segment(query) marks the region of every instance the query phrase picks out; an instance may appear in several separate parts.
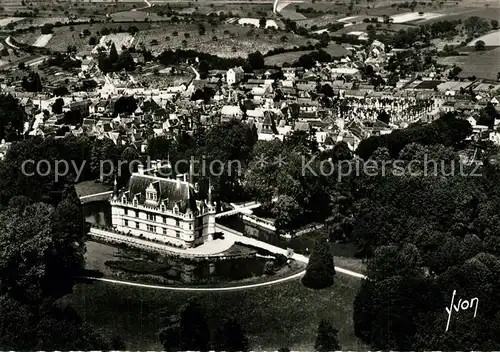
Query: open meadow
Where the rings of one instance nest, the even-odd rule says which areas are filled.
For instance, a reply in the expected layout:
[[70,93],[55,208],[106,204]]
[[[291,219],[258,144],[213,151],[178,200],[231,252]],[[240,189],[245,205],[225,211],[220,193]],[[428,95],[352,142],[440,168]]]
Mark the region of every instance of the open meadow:
[[459,76],[467,78],[473,76],[480,78],[493,80],[497,80],[497,73],[500,72],[500,48],[495,48],[495,49],[483,51],[472,51],[467,53],[467,56],[452,56],[438,59],[438,63],[446,65],[456,65],[463,69]]
[[500,30],[497,30],[484,35],[480,37],[475,39],[468,43],[468,46],[475,46],[476,42],[481,41],[483,41],[487,47],[494,46],[500,46]]
[[[249,54],[258,50],[264,54],[270,50],[277,48],[291,49],[316,43],[316,39],[310,39],[291,33],[286,33],[271,29],[266,30],[249,25],[242,25],[226,23],[215,26],[205,23],[190,24],[180,23],[168,23],[164,22],[156,23],[139,22],[135,23],[102,23],[57,27],[53,29],[54,33],[45,46],[50,49],[65,52],[68,46],[76,46],[77,50],[90,53],[95,46],[89,44],[90,37],[95,37],[99,41],[102,35],[100,31],[104,28],[112,29],[120,27],[125,30],[132,26],[138,27],[139,31],[132,40],[124,33],[128,38],[123,44],[130,43],[136,47],[143,46],[157,55],[167,49],[190,49],[213,54],[213,46],[217,46],[217,55],[223,57],[245,57]],[[16,35],[15,39],[19,42],[34,45],[41,35],[40,30],[36,30]],[[204,32],[199,31],[201,25],[205,28]],[[89,31],[86,36],[81,34],[85,31]]]
[[[266,57],[265,60],[266,65],[273,66],[281,66],[286,63],[292,63],[299,59],[303,55],[313,52],[315,50],[304,50],[302,51],[286,52]],[[346,49],[342,46],[334,43],[330,43],[326,48],[323,48],[323,50],[334,57],[341,57],[350,55],[351,53]]]
[[124,339],[128,350],[158,350],[162,348],[156,334],[161,327],[160,310],[165,309],[173,313],[192,298],[198,301],[204,310],[213,333],[220,323],[221,319],[227,316],[234,316],[245,329],[252,350],[275,350],[284,346],[288,347],[292,350],[312,350],[319,320],[326,319],[339,331],[338,337],[343,350],[359,349],[358,342],[354,334],[352,318],[353,301],[360,284],[359,279],[337,274],[333,287],[324,290],[316,291],[303,287],[298,279],[270,286],[239,291],[219,292],[178,292],[118,285],[101,282],[77,285],[69,299],[77,309],[84,320],[95,325],[111,336],[118,335]]
[[162,24],[161,28],[137,32],[134,44],[137,46],[143,45],[147,48],[151,49],[154,53],[160,53],[167,49],[191,49],[212,54],[214,54],[214,44],[217,48],[217,55],[221,57],[245,57],[249,54],[258,50],[264,54],[270,50],[282,47],[286,49],[303,46],[316,43],[316,40],[306,38],[290,33],[286,33],[247,26],[228,24],[222,24],[214,27],[207,23],[203,24],[205,31],[200,33],[200,24]]

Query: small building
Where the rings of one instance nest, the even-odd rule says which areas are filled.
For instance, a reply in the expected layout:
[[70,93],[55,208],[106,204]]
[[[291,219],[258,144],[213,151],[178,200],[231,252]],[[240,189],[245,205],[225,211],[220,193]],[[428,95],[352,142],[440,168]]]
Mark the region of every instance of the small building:
[[228,70],[226,74],[226,81],[228,85],[232,85],[240,82],[246,76],[242,67],[236,67]]

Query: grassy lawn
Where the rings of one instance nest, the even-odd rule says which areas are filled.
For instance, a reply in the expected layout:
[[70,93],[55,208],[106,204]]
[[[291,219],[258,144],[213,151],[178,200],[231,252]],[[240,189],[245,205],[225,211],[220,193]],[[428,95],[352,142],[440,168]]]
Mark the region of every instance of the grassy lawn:
[[266,57],[265,59],[265,63],[266,65],[275,66],[281,66],[285,63],[292,63],[299,59],[301,56],[310,53],[314,51],[312,50],[304,50],[306,51],[301,51],[289,52],[278,54]]
[[459,76],[462,77],[476,76],[478,78],[496,80],[497,74],[500,70],[500,48],[495,48],[497,49],[482,51],[475,51],[468,53],[468,56],[457,56],[441,58],[438,61],[439,64],[451,65],[455,64],[463,69]]
[[161,326],[159,310],[166,309],[173,312],[190,299],[195,299],[203,306],[212,331],[216,329],[223,316],[233,316],[240,322],[246,331],[252,350],[275,350],[283,345],[293,350],[312,350],[319,320],[327,318],[339,331],[339,339],[343,350],[364,348],[359,346],[353,330],[352,315],[352,304],[360,283],[357,279],[338,274],[334,286],[326,290],[314,291],[303,287],[298,279],[273,286],[230,292],[208,292],[204,293],[176,292],[124,286],[100,282],[89,284],[78,284],[69,298],[84,319],[107,333],[121,336],[125,341],[128,350],[159,350],[162,346],[158,343],[157,332]]

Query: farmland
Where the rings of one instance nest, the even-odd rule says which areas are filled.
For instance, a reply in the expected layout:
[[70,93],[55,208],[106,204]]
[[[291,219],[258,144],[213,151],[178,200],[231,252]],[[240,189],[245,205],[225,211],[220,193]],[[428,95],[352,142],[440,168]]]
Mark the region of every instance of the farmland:
[[[86,53],[90,53],[94,46],[89,45],[89,41],[90,37],[95,36],[98,40],[101,37],[99,31],[106,27],[108,29],[121,27],[126,30],[131,24],[107,23],[105,24],[83,24],[71,26],[55,27],[53,35],[46,47],[52,50],[62,51],[66,51],[68,46],[76,46],[77,50]],[[40,29],[23,33],[15,36],[15,40],[22,43],[33,45],[40,36]],[[133,24],[140,29],[151,28],[154,24],[144,23]],[[86,36],[81,36],[81,33],[85,30],[90,30],[90,35]]]
[[[273,29],[263,29],[240,25],[226,23],[214,27],[207,23],[203,24],[167,23],[150,23],[138,22],[124,24],[114,23],[84,24],[72,26],[55,27],[52,39],[48,43],[46,47],[53,50],[65,51],[69,45],[76,46],[77,50],[88,54],[94,47],[88,44],[90,37],[94,36],[100,39],[100,31],[104,28],[116,28],[121,27],[124,31],[131,25],[138,27],[140,31],[134,36],[133,45],[138,47],[143,45],[157,55],[167,49],[191,49],[203,52],[213,53],[213,45],[217,40],[218,55],[222,57],[245,57],[250,53],[258,50],[264,53],[276,48],[282,47],[286,49],[314,44],[316,40],[302,37],[294,34],[281,32]],[[22,43],[33,45],[40,35],[40,29],[15,36],[16,40]],[[90,31],[90,35],[82,36],[84,30]],[[200,25],[205,28],[205,32],[200,33]]]
[[482,41],[484,42],[486,46],[500,46],[500,30],[496,30],[498,31],[491,32],[480,37],[475,39],[468,44],[468,46],[474,46],[477,41]]
[[314,50],[306,50],[304,51],[299,51],[282,53],[270,56],[265,58],[265,64],[269,66],[281,66],[286,63],[292,63],[297,60],[301,56],[309,53],[313,51]]
[[[292,48],[307,45],[307,43],[315,43],[315,40],[306,38],[293,34],[280,32],[272,30],[265,30],[258,28],[247,27],[229,24],[224,24],[212,27],[208,24],[203,25],[206,29],[204,34],[200,34],[199,24],[169,24],[168,27],[162,26],[162,28],[154,29],[137,33],[134,43],[137,46],[143,45],[147,48],[149,48],[155,53],[160,53],[167,49],[190,49],[213,54],[214,41],[216,42],[217,50],[217,55],[221,57],[246,57],[249,53],[258,51],[265,53],[272,49],[281,47],[286,48]],[[282,42],[282,37],[286,37],[286,42]]]
[[52,38],[52,34],[47,34],[45,35],[40,35],[33,45],[33,46],[38,47],[45,47],[51,39]]
[[475,51],[469,52],[467,56],[456,56],[441,58],[438,63],[452,66],[451,65],[455,64],[464,70],[460,74],[461,77],[466,77],[475,76],[478,78],[496,80],[498,71],[500,73],[500,48],[486,51]]
[[[306,50],[302,51],[299,51],[282,53],[270,56],[265,58],[266,65],[273,66],[281,66],[286,63],[292,63],[297,60],[301,56],[313,52],[313,50]],[[334,57],[346,56],[350,54],[348,50],[343,47],[339,45],[334,43],[330,43],[327,47],[322,49]]]

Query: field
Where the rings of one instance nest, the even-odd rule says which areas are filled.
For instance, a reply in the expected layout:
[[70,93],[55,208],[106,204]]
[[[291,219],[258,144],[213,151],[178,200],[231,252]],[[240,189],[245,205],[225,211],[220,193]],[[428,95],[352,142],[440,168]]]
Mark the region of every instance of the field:
[[[125,29],[132,25],[133,24],[106,23],[105,24],[100,23],[96,24],[80,24],[72,26],[55,27],[53,35],[46,47],[52,50],[65,51],[69,45],[76,46],[77,50],[89,54],[94,47],[88,44],[90,37],[95,36],[98,40],[100,36],[98,32],[105,27],[110,28],[116,28],[121,27]],[[40,31],[38,28],[36,31],[23,33],[15,36],[14,38],[18,41],[27,44],[33,45],[40,36]],[[133,25],[140,29],[149,28],[153,28],[154,24],[146,23],[137,23]],[[79,35],[87,28],[90,32],[90,36],[83,36]],[[116,48],[120,50],[121,46]]]
[[124,339],[128,350],[161,350],[157,335],[158,328],[162,328],[159,311],[166,308],[169,312],[174,312],[190,299],[195,299],[202,305],[213,333],[222,318],[227,315],[235,317],[245,329],[252,350],[275,350],[285,345],[292,350],[312,350],[319,320],[326,319],[339,331],[340,344],[344,350],[364,348],[359,346],[353,330],[352,315],[352,304],[360,283],[358,279],[337,274],[334,286],[325,290],[315,291],[303,287],[298,279],[272,286],[252,289],[242,291],[193,293],[158,290],[117,285],[99,282],[77,285],[73,294],[69,298],[85,321],[93,324],[111,336],[118,335]]
[[[292,63],[297,60],[301,56],[313,52],[313,50],[306,50],[302,51],[299,51],[282,53],[270,56],[265,58],[265,64],[271,66],[281,66],[285,63]],[[339,45],[334,43],[330,43],[327,48],[322,49],[331,55],[335,57],[346,56],[351,54],[350,51]]]
[[500,48],[486,51],[475,51],[469,52],[467,56],[457,56],[442,58],[438,60],[438,63],[448,65],[455,64],[460,67],[464,70],[460,73],[460,77],[465,77],[476,76],[477,78],[481,78],[495,80],[497,79],[497,73],[500,72]]
[[[238,24],[241,25],[245,25],[247,24],[252,25],[255,27],[259,27],[260,18],[242,18],[238,20]],[[278,28],[278,26],[274,20],[266,20],[266,28]]]
[[500,46],[500,30],[498,30],[484,35],[471,41],[468,45],[469,46],[474,46],[476,42],[480,40],[484,42],[486,46]]
[[300,21],[297,22],[298,25],[307,28],[309,28],[315,25],[318,27],[322,27],[327,26],[332,23],[334,22],[342,16],[330,14],[326,14],[315,18],[311,18]]
[[[258,50],[264,54],[272,49],[281,47],[290,48],[307,45],[308,42],[314,44],[316,40],[302,37],[294,34],[279,32],[274,32],[273,30],[265,31],[263,29],[229,24],[222,24],[212,28],[209,24],[204,24],[206,31],[204,35],[200,35],[198,24],[169,24],[168,27],[165,23],[164,28],[138,32],[134,42],[136,46],[143,44],[155,53],[160,53],[167,49],[190,49],[213,54],[214,52],[214,44],[217,48],[217,55],[223,57],[245,57],[249,54]],[[280,41],[283,36],[287,38],[286,42]]]
[[65,12],[79,17],[92,15],[95,16],[104,16],[107,14],[122,11],[130,10],[136,7],[144,7],[144,2],[136,0],[132,2],[97,1],[65,1],[43,0],[2,0],[1,5],[3,8],[3,14],[13,15],[17,12],[33,12],[35,9],[40,17],[62,16]]
[[[334,35],[342,35],[343,33],[348,34],[348,33],[357,31],[364,32],[366,31],[366,27],[371,24],[362,22],[356,24],[344,27],[337,31],[333,32]],[[375,28],[378,33],[385,31],[392,32],[396,32],[400,30],[406,30],[409,28],[413,28],[416,26],[405,24],[393,24],[389,25],[380,23],[380,27]]]
[[285,63],[292,63],[298,59],[301,56],[305,54],[311,53],[313,50],[304,50],[306,51],[302,51],[290,52],[282,53],[270,56],[265,58],[265,64],[269,66],[281,66]]
[[101,37],[98,44],[94,48],[91,53],[95,54],[98,53],[98,48],[101,47],[105,48],[107,50],[114,44],[116,48],[118,53],[121,53],[123,47],[128,47],[132,46],[135,37],[128,33],[117,33],[113,34],[106,35]]
[[6,18],[1,18],[0,21],[0,27],[2,27],[6,26],[11,23],[20,21],[24,18],[16,17],[10,17]]
[[45,47],[51,39],[52,38],[52,34],[48,34],[46,35],[40,35],[33,45],[33,46],[38,47]]
[[393,23],[400,24],[398,23],[403,23],[416,22],[439,18],[443,17],[446,15],[438,13],[426,12],[425,11],[422,15],[418,12],[408,12],[400,14],[391,16],[392,20],[393,18]]

